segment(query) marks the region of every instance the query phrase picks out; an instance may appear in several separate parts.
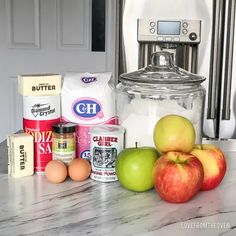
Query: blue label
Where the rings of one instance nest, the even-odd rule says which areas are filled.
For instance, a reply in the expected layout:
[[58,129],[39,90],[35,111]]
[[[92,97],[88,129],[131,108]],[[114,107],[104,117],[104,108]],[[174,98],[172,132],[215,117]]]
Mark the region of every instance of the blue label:
[[87,83],[91,83],[97,80],[96,77],[83,77],[81,78],[82,82]]
[[99,103],[93,100],[85,99],[83,100],[78,100],[78,101],[74,103],[73,108],[72,108],[74,113],[78,116],[84,118],[93,118],[97,116],[97,114],[101,111],[101,107]]
[[89,150],[85,150],[81,153],[81,157],[85,159],[90,160],[91,159],[90,155],[90,151]]

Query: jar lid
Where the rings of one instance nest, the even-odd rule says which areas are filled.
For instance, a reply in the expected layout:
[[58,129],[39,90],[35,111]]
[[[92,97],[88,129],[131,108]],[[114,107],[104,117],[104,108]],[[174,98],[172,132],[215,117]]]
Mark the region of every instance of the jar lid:
[[90,132],[91,134],[104,135],[114,135],[122,133],[124,133],[125,130],[124,127],[117,125],[101,125],[97,126],[93,126],[90,128]]
[[205,80],[205,78],[201,76],[191,73],[173,64],[172,54],[166,51],[162,51],[160,52],[156,52],[152,54],[151,59],[151,64],[146,67],[134,72],[121,74],[120,77],[120,81],[126,81],[143,83],[154,84],[199,84]]
[[58,123],[54,123],[52,126],[52,131],[56,133],[72,133],[76,131],[76,124],[67,122],[56,122]]

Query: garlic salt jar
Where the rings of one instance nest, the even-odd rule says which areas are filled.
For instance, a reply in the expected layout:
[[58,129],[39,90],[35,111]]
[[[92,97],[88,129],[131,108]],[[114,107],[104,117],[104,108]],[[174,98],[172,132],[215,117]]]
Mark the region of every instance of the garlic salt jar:
[[62,122],[57,122],[52,125],[52,142],[53,160],[59,160],[63,162],[68,165],[72,160],[76,158],[76,124],[72,123]]
[[123,74],[120,77],[120,82],[117,86],[116,92],[117,100],[116,111],[119,118],[119,124],[126,129],[125,140],[125,147],[146,146],[154,146],[153,137],[153,133],[155,125],[160,118],[169,114],[175,114],[183,116],[189,119],[192,123],[195,129],[196,135],[196,143],[201,143],[202,137],[202,133],[203,107],[205,95],[205,89],[200,85],[206,78],[188,72],[174,65],[172,61],[172,55],[168,52],[163,51],[152,54],[151,65],[134,72]]

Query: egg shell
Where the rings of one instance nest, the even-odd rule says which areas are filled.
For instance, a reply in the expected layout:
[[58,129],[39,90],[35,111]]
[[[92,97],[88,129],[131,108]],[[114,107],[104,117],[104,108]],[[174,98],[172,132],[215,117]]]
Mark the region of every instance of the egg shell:
[[77,181],[81,181],[85,180],[90,176],[91,170],[91,166],[88,160],[81,158],[77,158],[73,160],[72,160],[69,165],[68,170],[69,175],[72,180]]
[[48,163],[45,168],[45,175],[48,180],[53,183],[57,184],[63,182],[66,178],[68,174],[66,165],[62,162],[57,160],[53,160],[49,162]]

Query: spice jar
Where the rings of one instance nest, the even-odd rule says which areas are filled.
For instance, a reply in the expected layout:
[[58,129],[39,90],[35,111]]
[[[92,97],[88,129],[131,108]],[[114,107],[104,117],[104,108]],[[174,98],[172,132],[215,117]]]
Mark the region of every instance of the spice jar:
[[76,157],[76,124],[71,123],[59,122],[58,123],[54,123],[52,126],[52,144],[53,160],[58,160],[62,161],[66,164],[67,164]]
[[134,72],[123,74],[120,77],[120,82],[117,86],[116,94],[117,104],[116,111],[119,118],[119,124],[123,126],[126,130],[125,139],[125,147],[135,147],[135,143],[139,146],[154,146],[153,137],[153,133],[155,125],[160,118],[169,114],[175,114],[183,116],[189,119],[192,123],[195,129],[196,137],[196,143],[201,143],[202,137],[202,130],[203,108],[205,94],[205,90],[201,85],[205,78],[195,74],[190,73],[174,65],[172,61],[172,55],[168,52],[163,51],[152,54],[151,65]]

